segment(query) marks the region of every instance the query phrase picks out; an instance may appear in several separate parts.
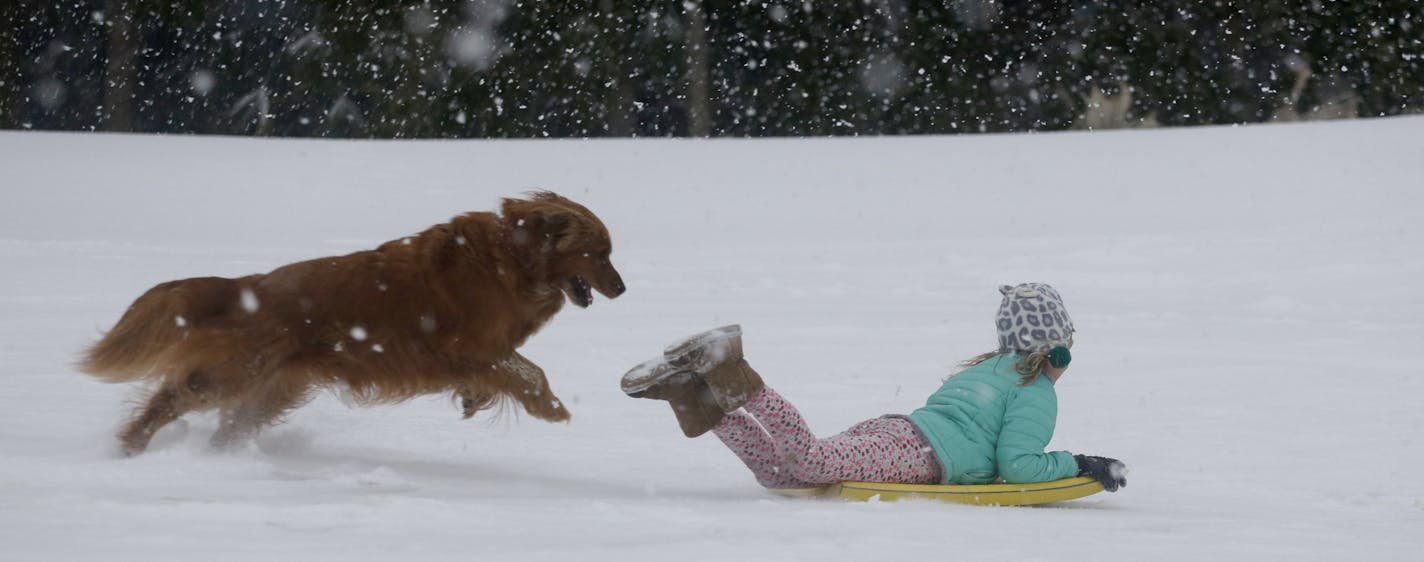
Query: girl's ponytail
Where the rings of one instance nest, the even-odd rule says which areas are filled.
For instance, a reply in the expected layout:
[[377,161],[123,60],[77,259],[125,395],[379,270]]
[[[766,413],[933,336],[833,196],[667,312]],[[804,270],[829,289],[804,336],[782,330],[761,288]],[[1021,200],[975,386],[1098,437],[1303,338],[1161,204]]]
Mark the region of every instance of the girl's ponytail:
[[[1049,351],[1037,351],[1028,354],[1015,362],[1014,369],[1020,375],[1019,386],[1026,386],[1033,383],[1049,364]],[[960,367],[965,368],[972,367],[992,359],[1010,354],[1003,351],[991,351],[979,355],[960,363]]]

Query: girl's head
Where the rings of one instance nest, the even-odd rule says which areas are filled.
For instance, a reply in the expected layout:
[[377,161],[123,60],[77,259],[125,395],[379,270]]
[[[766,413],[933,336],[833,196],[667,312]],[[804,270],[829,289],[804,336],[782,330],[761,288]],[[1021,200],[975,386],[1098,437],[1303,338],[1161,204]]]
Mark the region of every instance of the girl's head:
[[1073,323],[1058,292],[1052,287],[1043,283],[1025,283],[1016,286],[1004,285],[999,288],[1002,298],[996,321],[1000,352],[1027,355],[1041,351],[1046,352],[1058,346],[1066,346],[1072,338],[1074,331]]
[[1030,384],[1040,375],[1048,371],[1054,381],[1066,366],[1066,350],[1060,350],[1058,367],[1054,368],[1050,357],[1056,347],[1072,347],[1074,330],[1073,323],[1057,291],[1049,285],[1041,283],[1026,283],[1015,286],[1004,285],[999,288],[1002,298],[996,321],[999,344],[998,351],[986,353],[965,362],[964,366],[972,366],[994,357],[1012,353],[1021,357],[1014,369],[1021,375],[1021,384]]

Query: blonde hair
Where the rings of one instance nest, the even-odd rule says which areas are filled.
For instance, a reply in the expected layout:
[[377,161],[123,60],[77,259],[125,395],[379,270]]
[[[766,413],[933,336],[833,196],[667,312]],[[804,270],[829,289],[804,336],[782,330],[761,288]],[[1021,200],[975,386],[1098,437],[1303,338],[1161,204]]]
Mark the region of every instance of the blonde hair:
[[[1019,385],[1026,386],[1033,383],[1049,364],[1048,359],[1049,351],[1036,351],[1029,354],[1016,361],[1013,367],[1020,376]],[[960,363],[961,367],[968,368],[978,365],[988,360],[1011,354],[1005,351],[993,351],[981,354]]]

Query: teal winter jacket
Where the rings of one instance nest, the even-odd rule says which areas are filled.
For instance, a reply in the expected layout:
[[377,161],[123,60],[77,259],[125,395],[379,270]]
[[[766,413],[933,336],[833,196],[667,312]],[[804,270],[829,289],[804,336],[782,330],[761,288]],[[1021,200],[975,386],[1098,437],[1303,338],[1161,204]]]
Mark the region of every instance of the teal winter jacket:
[[943,482],[947,484],[981,484],[995,481],[999,477],[1010,483],[1042,482],[1075,476],[1078,470],[1075,460],[1067,451],[1044,452],[1054,432],[1057,406],[1053,383],[1045,376],[1040,376],[1027,386],[1019,386],[1020,375],[1013,369],[1020,356],[1004,353],[953,375],[928,399],[927,404],[908,415],[936,453],[944,469]]

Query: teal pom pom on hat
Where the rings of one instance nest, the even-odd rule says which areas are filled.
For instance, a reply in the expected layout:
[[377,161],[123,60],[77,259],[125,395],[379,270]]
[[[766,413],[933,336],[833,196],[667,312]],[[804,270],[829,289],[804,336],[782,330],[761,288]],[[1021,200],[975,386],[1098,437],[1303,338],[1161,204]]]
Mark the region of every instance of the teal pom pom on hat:
[[1049,351],[1048,358],[1049,363],[1052,367],[1061,369],[1068,366],[1071,361],[1071,353],[1069,348],[1060,345],[1053,348]]

